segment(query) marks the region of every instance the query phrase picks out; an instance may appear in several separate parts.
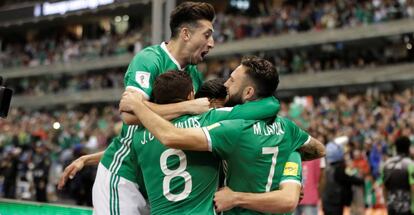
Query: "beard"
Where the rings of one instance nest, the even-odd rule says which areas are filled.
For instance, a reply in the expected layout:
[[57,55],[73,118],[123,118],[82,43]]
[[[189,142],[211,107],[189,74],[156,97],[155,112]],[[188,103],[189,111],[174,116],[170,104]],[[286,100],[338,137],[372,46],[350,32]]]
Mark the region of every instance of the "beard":
[[239,93],[232,96],[229,96],[229,97],[225,104],[223,105],[226,107],[233,107],[237,105],[243,104],[244,102],[242,98],[242,97],[241,93]]

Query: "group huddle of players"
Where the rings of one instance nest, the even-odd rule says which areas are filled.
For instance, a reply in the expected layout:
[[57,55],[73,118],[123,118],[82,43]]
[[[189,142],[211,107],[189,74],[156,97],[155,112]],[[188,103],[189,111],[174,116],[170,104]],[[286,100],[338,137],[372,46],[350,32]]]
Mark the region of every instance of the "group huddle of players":
[[238,214],[289,213],[297,206],[301,187],[301,159],[315,159],[324,155],[324,146],[285,117],[278,116],[279,102],[273,95],[279,83],[279,78],[276,68],[269,61],[256,57],[243,58],[242,62],[225,82],[219,79],[208,81],[203,84],[202,77],[196,67],[214,46],[212,22],[216,16],[213,7],[207,3],[184,2],[173,10],[170,21],[171,40],[158,45],[147,47],[136,55],[131,62],[125,75],[125,83],[126,89],[122,97],[119,108],[124,122],[120,135],[114,139],[105,151],[80,157],[66,168],[59,183],[60,188],[85,165],[99,164],[92,195],[95,214],[215,214],[222,211],[226,214]]

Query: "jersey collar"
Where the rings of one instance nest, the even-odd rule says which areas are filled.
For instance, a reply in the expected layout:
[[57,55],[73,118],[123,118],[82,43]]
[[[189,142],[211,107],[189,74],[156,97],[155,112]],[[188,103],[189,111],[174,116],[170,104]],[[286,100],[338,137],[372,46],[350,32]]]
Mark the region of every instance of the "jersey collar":
[[180,64],[178,62],[172,55],[168,50],[166,46],[166,43],[164,42],[162,42],[160,46],[161,46],[162,49],[166,52],[169,57],[181,72],[182,70],[183,72],[184,68],[181,68]]

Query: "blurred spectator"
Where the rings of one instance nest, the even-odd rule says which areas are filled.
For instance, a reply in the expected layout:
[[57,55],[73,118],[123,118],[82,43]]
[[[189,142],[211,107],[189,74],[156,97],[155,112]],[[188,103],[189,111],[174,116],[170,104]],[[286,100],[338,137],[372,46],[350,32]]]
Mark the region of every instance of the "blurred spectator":
[[412,200],[414,192],[414,164],[413,160],[409,156],[409,151],[411,144],[410,138],[403,136],[398,138],[395,142],[396,149],[397,155],[388,159],[385,163],[383,167],[383,175],[384,193],[386,198],[387,210],[389,215],[408,215],[413,214],[413,206]]
[[295,215],[317,215],[319,210],[318,207],[320,196],[323,192],[324,179],[325,175],[324,174],[324,170],[326,165],[325,162],[325,158],[320,159],[316,159],[311,161],[304,161],[302,164],[303,183],[303,188],[304,196],[296,210]]
[[7,147],[5,151],[2,153],[4,153],[4,157],[5,158],[1,159],[0,166],[0,174],[4,176],[3,186],[4,198],[10,198],[14,199],[16,196],[16,183],[18,170],[18,166],[20,151],[19,149],[12,147]]
[[344,151],[342,145],[335,142],[329,142],[326,147],[326,157],[328,164],[326,170],[326,184],[323,195],[322,200],[323,207],[323,211],[325,215],[334,215],[343,214],[344,206],[350,206],[352,199],[352,185],[363,185],[364,181],[357,177],[348,175],[345,170],[346,168],[344,157]]
[[48,150],[45,144],[40,141],[39,140],[36,144],[35,149],[32,160],[33,170],[33,179],[35,188],[36,196],[36,201],[41,202],[48,202],[47,195],[47,189],[49,173],[49,170],[51,163]]

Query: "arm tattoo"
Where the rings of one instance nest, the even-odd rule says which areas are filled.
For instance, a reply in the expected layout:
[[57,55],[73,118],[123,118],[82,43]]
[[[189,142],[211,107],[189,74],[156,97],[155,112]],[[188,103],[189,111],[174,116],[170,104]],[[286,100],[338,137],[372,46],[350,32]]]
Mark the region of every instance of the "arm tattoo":
[[298,149],[298,151],[301,155],[303,161],[307,161],[323,157],[324,155],[325,157],[325,150],[324,146],[320,143],[313,141],[312,141],[305,145],[304,145]]

